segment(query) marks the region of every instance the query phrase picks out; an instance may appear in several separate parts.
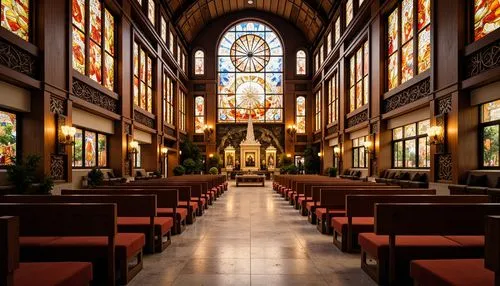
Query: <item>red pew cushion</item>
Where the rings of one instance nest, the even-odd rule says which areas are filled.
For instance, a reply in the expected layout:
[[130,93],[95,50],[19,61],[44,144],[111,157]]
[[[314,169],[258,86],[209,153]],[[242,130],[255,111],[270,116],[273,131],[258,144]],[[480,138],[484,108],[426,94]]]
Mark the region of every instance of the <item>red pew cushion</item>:
[[54,285],[61,286],[78,286],[89,285],[92,278],[92,264],[87,262],[51,262],[49,263],[42,262],[38,263],[20,263],[19,268],[14,271],[14,286],[50,286]]
[[[150,217],[117,217],[117,225],[131,226],[135,226],[149,228],[150,224]],[[170,217],[154,217],[154,223],[155,231],[161,231],[162,235],[166,234],[173,226],[173,219]]]
[[[173,208],[157,208],[157,215],[160,216],[168,216],[172,217],[173,215]],[[182,219],[180,220],[184,220],[187,216],[188,212],[187,209],[183,208],[177,208],[176,211],[176,217]]]
[[[197,210],[198,206],[198,203],[196,202],[190,201],[190,207],[194,209],[192,210]],[[181,206],[186,207],[187,205],[187,201],[179,201],[178,205]]]
[[463,246],[476,247],[484,247],[484,245],[485,241],[484,236],[445,236],[446,238],[451,240]]
[[[444,251],[457,252],[461,245],[442,236],[396,236],[396,246],[398,250],[396,252],[398,257],[405,257],[410,256],[410,258],[417,253],[419,257],[424,257],[428,256],[432,257],[433,254],[438,255],[438,251]],[[374,257],[388,259],[389,241],[388,236],[384,235],[377,235],[374,233],[361,233],[358,237],[358,241],[361,248]]]
[[[326,208],[316,208],[315,213],[317,218],[326,219]],[[337,210],[329,210],[329,212],[328,213],[334,216],[345,216],[345,210],[341,209]]]
[[[48,244],[50,247],[63,248],[70,252],[74,249],[77,251],[91,251],[98,247],[102,247],[104,252],[107,245],[107,237],[60,237]],[[119,233],[115,236],[116,252],[117,257],[125,258],[130,258],[144,247],[145,243],[145,238],[144,234],[138,233]]]
[[[306,203],[306,207],[310,212],[313,206],[314,206],[314,202],[312,201],[310,201]],[[317,201],[316,206],[320,206],[320,203],[318,202]]]
[[411,262],[410,271],[410,275],[420,285],[494,285],[494,272],[491,271],[485,268],[483,259],[458,259],[456,260],[417,260]]
[[[351,224],[353,232],[357,233],[373,231],[374,223],[374,217],[353,217],[352,220],[352,224]],[[333,217],[331,220],[331,225],[337,232],[342,234],[347,232],[348,222],[348,217]]]
[[301,205],[303,201],[311,201],[312,199],[312,197],[310,197],[300,196],[298,200],[298,201]]

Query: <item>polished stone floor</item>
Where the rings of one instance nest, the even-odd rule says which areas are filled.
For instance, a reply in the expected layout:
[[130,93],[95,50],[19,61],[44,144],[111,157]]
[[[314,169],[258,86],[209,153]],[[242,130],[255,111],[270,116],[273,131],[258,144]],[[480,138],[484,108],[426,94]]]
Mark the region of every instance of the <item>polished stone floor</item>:
[[144,257],[144,269],[128,284],[132,286],[147,285],[325,285],[376,285],[360,268],[360,256],[341,253],[333,246],[331,236],[322,235],[303,217],[278,195],[272,191],[270,181],[263,187],[235,187],[234,182],[230,182],[229,190],[211,206],[202,217],[197,219],[194,225],[189,225],[184,233],[173,237],[172,244],[163,253]]

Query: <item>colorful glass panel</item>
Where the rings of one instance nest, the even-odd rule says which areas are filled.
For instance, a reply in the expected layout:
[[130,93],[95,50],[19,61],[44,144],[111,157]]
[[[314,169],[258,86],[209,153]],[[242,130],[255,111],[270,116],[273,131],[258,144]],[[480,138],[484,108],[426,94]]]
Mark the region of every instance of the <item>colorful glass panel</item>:
[[424,30],[419,33],[418,38],[418,72],[421,73],[429,69],[431,64],[431,54],[430,31],[430,26],[427,26]]
[[389,57],[388,63],[389,61],[388,68],[388,86],[389,90],[390,90],[398,86],[398,53],[396,53]]
[[102,134],[98,134],[98,166],[101,167],[106,167],[107,165],[107,136]]
[[195,52],[195,74],[198,75],[203,75],[204,73],[204,52],[201,50],[199,50]]
[[353,6],[353,0],[347,0],[346,5],[346,26],[348,26],[352,20],[354,15]]
[[114,18],[108,10],[105,10],[105,23],[106,23],[104,32],[105,34],[105,51],[109,53],[110,55],[114,56],[115,50],[114,25],[115,26],[114,22]]
[[430,24],[431,20],[431,0],[418,0],[418,30],[420,30],[428,24]]
[[86,30],[85,29],[85,0],[72,0],[72,22],[76,27],[82,31]]
[[474,0],[474,38],[476,41],[482,38],[500,27],[500,3],[496,0]]
[[488,122],[500,120],[500,100],[496,100],[482,105],[481,120],[483,123]]
[[415,0],[403,0],[402,3],[402,20],[401,24],[402,32],[402,42],[404,43],[411,39],[413,36],[413,26],[414,22],[413,18],[413,1]]
[[101,47],[100,47],[92,41],[90,41],[89,46],[89,62],[88,71],[89,77],[99,83],[102,83],[102,74],[101,76],[102,70]]
[[96,166],[96,133],[86,131],[85,134],[85,166],[88,167],[92,167]]
[[[218,122],[245,122],[251,115],[255,121],[281,122],[282,118],[283,68],[282,47],[279,37],[269,28],[263,24],[253,21],[247,21],[234,25],[223,35],[218,48],[218,118]],[[197,63],[195,54],[195,70]]]
[[16,154],[17,146],[17,131],[16,114],[3,111],[0,111],[0,166],[10,165],[15,163]]
[[305,126],[306,104],[306,98],[302,96],[298,96],[296,100],[296,121],[297,133],[306,133]]
[[499,150],[500,143],[499,138],[500,129],[500,125],[495,125],[491,126],[487,126],[483,128],[483,143],[482,141],[483,147],[483,167],[496,167],[500,166],[500,148]]
[[398,47],[398,9],[397,9],[392,12],[388,18],[388,33],[387,54],[390,55],[397,51]]
[[148,0],[148,18],[153,25],[154,27],[155,23],[155,4],[154,0]]
[[29,42],[29,33],[30,9],[29,0],[1,0],[1,26],[6,29],[18,36],[24,40]]
[[296,71],[297,75],[306,75],[306,55],[304,51],[301,50],[297,52],[296,57]]
[[408,43],[402,47],[401,52],[402,57],[401,60],[401,83],[403,83],[412,78],[413,78],[413,71],[414,67],[413,60],[413,42]]
[[85,74],[85,37],[83,33],[79,31],[76,27],[73,27],[73,31],[72,35],[73,39],[72,44],[73,66],[73,68],[77,71],[82,74]]
[[105,56],[104,78],[104,86],[109,89],[112,90],[114,89],[114,60],[110,55],[106,53]]
[[83,131],[80,129],[76,129],[76,132],[74,138],[75,143],[73,145],[73,162],[72,166],[75,167],[83,167]]
[[101,45],[102,38],[101,37],[102,28],[101,15],[101,3],[97,0],[89,0],[90,10],[90,38],[99,45]]

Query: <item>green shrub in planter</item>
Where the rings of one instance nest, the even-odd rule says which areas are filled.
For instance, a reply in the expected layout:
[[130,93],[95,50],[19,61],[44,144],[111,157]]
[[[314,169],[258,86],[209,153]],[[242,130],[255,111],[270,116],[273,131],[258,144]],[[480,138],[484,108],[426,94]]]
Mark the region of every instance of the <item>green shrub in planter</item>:
[[338,172],[337,168],[332,167],[328,169],[328,173],[329,177],[335,177],[337,176],[337,172]]
[[177,165],[173,170],[174,176],[181,176],[185,174],[186,170],[183,165]]
[[218,168],[214,167],[212,167],[209,169],[209,173],[213,175],[217,175],[219,173]]
[[183,165],[185,169],[185,173],[189,174],[193,174],[196,170],[197,172],[197,166],[196,161],[190,158],[185,160],[184,161],[182,165]]
[[87,177],[88,179],[88,186],[92,188],[94,188],[103,184],[104,180],[104,176],[103,172],[99,169],[95,167],[88,173]]

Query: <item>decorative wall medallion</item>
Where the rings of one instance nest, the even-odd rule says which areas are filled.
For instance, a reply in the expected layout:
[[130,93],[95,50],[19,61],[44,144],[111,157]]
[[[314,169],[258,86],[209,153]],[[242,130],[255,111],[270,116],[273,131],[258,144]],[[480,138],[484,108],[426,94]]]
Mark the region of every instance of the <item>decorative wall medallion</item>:
[[467,77],[472,77],[491,69],[495,68],[500,66],[500,41],[492,44],[474,53],[467,57],[466,62],[467,60]]
[[55,114],[62,115],[64,115],[65,114],[64,101],[63,99],[58,98],[54,96],[51,96],[50,99],[50,111]]
[[368,110],[365,110],[347,119],[347,128],[349,128],[355,126],[368,120]]
[[418,83],[388,98],[383,101],[383,112],[386,113],[426,97],[430,95],[430,78],[426,78]]
[[74,95],[79,98],[93,104],[112,112],[117,113],[119,112],[119,106],[118,101],[106,95],[91,87],[85,83],[73,77],[73,85],[72,87]]
[[452,108],[452,99],[451,95],[439,99],[438,102],[438,114],[442,114],[451,112]]
[[[235,146],[237,157],[240,154],[239,145],[246,136],[247,124],[218,124],[216,129],[217,153],[222,154],[224,153],[224,149],[230,145]],[[277,149],[277,153],[278,155],[284,152],[285,138],[284,125],[270,125],[254,124],[254,129],[255,139],[261,143],[261,154],[265,154],[265,149],[272,145]]]
[[135,110],[134,113],[134,120],[141,124],[153,129],[154,127],[154,119],[151,118],[138,111]]
[[65,180],[65,156],[63,155],[59,155],[53,154],[51,155],[50,168],[50,173],[53,179],[56,180]]
[[4,41],[0,41],[0,64],[5,66],[11,69],[29,76],[37,79],[37,58],[33,55],[16,46]]
[[438,169],[437,173],[438,181],[451,181],[452,179],[452,155],[450,154],[440,154],[442,155],[438,155]]

